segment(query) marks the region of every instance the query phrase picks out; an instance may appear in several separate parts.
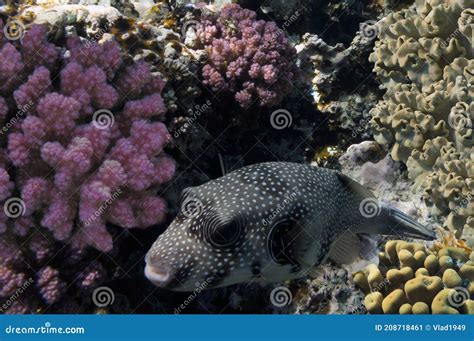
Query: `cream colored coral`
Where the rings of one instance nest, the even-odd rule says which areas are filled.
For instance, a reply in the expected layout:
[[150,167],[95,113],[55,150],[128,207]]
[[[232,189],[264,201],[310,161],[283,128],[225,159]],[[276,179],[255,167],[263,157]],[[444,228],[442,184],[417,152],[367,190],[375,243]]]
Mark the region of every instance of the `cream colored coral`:
[[361,288],[366,296],[364,301],[367,311],[372,314],[398,314],[457,313],[474,314],[474,303],[468,297],[474,294],[474,253],[454,238],[453,243],[441,244],[427,248],[422,244],[397,240],[389,241],[385,244],[384,252],[379,255],[380,260],[379,265],[371,264],[353,275],[354,283]]
[[391,154],[394,160],[406,162],[410,178],[415,181],[415,188],[420,188],[433,214],[447,216],[447,226],[474,245],[474,140],[473,136],[474,120],[474,53],[473,42],[474,20],[474,0],[428,0],[416,2],[412,7],[390,14],[378,23],[378,40],[369,60],[375,63],[374,71],[387,90],[385,96],[372,111],[372,122],[375,140],[379,143],[393,145]]

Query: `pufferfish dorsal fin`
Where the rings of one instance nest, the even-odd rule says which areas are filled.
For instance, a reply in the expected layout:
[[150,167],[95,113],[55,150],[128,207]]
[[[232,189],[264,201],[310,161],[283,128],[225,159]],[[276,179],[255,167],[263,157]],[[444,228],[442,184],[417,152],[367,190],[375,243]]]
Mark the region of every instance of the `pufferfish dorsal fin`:
[[358,258],[362,248],[362,243],[356,235],[349,231],[346,231],[333,243],[328,254],[328,258],[338,264],[351,264]]
[[358,194],[359,195],[364,198],[375,198],[375,195],[369,190],[348,176],[339,172],[336,172],[337,175],[339,179],[342,183],[344,187],[353,192]]

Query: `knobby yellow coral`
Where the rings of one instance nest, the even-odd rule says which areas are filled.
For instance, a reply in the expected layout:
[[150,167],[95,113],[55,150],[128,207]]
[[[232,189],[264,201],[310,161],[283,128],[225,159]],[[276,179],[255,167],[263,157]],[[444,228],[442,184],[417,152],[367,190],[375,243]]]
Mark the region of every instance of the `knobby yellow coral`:
[[446,224],[451,230],[456,231],[458,237],[462,236],[474,246],[474,151],[473,144],[474,101],[474,53],[473,42],[474,20],[474,0],[427,0],[417,2],[412,7],[390,14],[378,23],[378,40],[369,60],[375,63],[374,71],[387,91],[383,99],[371,112],[375,140],[382,144],[393,145],[391,154],[393,159],[406,163],[410,179],[415,180],[415,188],[421,188],[432,214],[447,216]]
[[354,282],[366,295],[364,302],[367,311],[372,314],[461,314],[474,314],[473,300],[474,292],[474,253],[462,248],[448,246],[438,249],[439,244],[434,248],[426,248],[423,244],[397,240],[386,242],[385,251],[380,254],[380,265],[371,264],[353,275]]

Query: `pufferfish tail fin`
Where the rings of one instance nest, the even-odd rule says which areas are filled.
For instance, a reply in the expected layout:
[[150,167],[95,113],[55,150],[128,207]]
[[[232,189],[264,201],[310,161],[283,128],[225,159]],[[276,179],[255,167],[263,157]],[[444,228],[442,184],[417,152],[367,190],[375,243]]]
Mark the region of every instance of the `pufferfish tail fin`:
[[381,212],[380,216],[381,222],[386,225],[388,230],[388,235],[393,235],[403,237],[408,237],[427,240],[434,240],[437,238],[435,232],[423,225],[419,223],[403,212],[385,203],[381,203]]

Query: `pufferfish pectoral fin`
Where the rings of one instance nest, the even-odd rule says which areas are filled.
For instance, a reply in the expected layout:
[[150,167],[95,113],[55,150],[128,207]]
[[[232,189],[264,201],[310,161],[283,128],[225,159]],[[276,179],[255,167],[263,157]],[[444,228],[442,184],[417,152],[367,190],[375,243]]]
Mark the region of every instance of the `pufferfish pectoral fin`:
[[363,246],[363,244],[356,235],[349,231],[346,231],[333,243],[328,254],[328,258],[338,264],[351,264],[358,258]]
[[375,235],[363,235],[365,234],[356,235],[347,230],[332,245],[328,254],[328,258],[338,264],[350,264],[356,261],[361,261],[378,262],[378,255],[377,240]]

